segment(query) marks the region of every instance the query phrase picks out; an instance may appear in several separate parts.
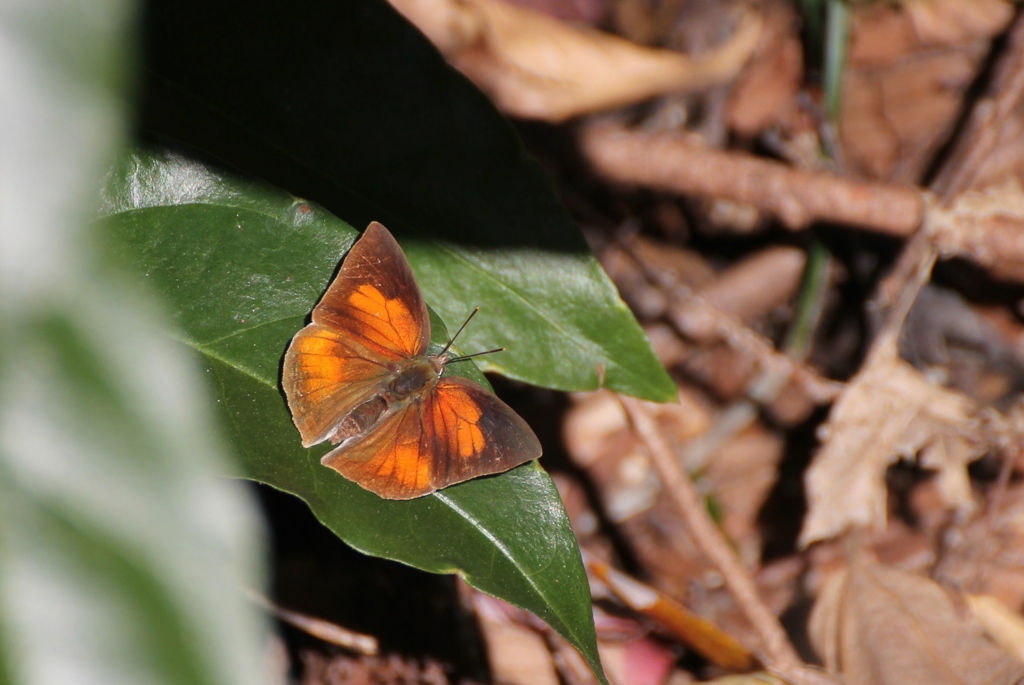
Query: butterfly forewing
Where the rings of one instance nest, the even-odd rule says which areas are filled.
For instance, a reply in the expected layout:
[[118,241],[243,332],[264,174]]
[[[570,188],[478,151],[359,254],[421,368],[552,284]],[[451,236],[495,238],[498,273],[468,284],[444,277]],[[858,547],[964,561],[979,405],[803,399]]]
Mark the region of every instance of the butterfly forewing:
[[347,336],[330,330],[318,324],[309,324],[295,336],[286,353],[282,375],[289,407],[305,448],[328,439],[350,411],[378,393],[392,373],[390,366],[379,359],[367,357],[364,349],[350,345]]
[[312,322],[295,336],[285,356],[282,378],[290,410],[306,448],[326,440],[350,411],[379,392],[401,361],[425,354],[430,333],[426,307],[407,260],[393,237],[381,224],[374,222],[352,247],[339,272],[313,311]]
[[313,311],[312,321],[344,334],[351,345],[363,347],[369,354],[397,360],[425,354],[430,336],[429,321],[426,306],[408,262],[396,241],[381,224],[373,222],[353,246],[337,276]]

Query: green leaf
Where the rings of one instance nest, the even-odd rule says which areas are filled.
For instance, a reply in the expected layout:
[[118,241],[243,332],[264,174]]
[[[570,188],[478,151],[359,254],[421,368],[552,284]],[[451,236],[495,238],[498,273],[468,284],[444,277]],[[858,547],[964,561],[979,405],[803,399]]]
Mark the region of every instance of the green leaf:
[[126,2],[56,3],[26,1],[0,4],[0,49],[4,88],[0,166],[0,294],[0,683],[130,682],[205,685],[268,683],[262,661],[268,626],[243,590],[262,587],[259,521],[248,493],[238,482],[225,480],[226,458],[212,424],[202,383],[189,355],[159,332],[165,325],[147,295],[105,264],[95,235],[83,225],[95,208],[97,187],[123,134],[121,79],[130,60],[123,48],[132,17]]
[[308,3],[299,13],[287,3],[264,2],[257,11],[242,1],[154,0],[148,13],[148,71],[143,126],[161,141],[173,140],[319,203],[361,231],[371,220],[380,220],[400,238],[428,299],[449,326],[458,326],[475,304],[483,308],[462,343],[469,350],[506,346],[509,351],[483,361],[487,368],[530,383],[563,390],[593,390],[601,381],[611,389],[657,401],[674,401],[675,389],[636,322],[589,251],[538,163],[526,155],[515,133],[482,94],[450,68],[427,41],[383,0]]
[[[104,223],[113,249],[168,300],[184,342],[202,355],[246,476],[299,496],[339,537],[360,550],[434,572],[459,573],[478,588],[536,613],[580,649],[596,672],[600,674],[587,580],[570,526],[552,480],[534,462],[495,477],[477,479],[416,500],[401,502],[382,500],[318,463],[329,446],[303,450],[277,383],[281,358],[291,337],[298,331],[336,271],[339,260],[357,235],[352,228],[316,206],[272,189],[240,182],[179,157],[128,154],[109,177],[104,191]],[[446,342],[447,332],[438,320],[433,326],[434,345]],[[459,372],[480,374],[472,363],[457,364]]]

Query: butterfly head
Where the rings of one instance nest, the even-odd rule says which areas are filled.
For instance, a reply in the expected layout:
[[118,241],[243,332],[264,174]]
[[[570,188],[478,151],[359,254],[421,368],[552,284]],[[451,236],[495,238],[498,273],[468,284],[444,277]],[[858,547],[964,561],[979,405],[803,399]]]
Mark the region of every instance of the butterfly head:
[[435,374],[439,379],[443,374],[446,366],[453,358],[449,352],[442,352],[437,355],[429,356],[428,360]]

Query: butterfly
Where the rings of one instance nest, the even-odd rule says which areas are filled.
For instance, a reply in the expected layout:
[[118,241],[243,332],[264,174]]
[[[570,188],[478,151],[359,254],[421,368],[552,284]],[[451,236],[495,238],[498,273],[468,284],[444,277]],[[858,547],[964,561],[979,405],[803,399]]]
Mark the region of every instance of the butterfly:
[[312,322],[294,336],[284,356],[282,383],[291,414],[305,448],[327,441],[337,446],[322,458],[322,463],[364,488],[386,499],[411,499],[478,476],[498,473],[541,456],[541,444],[526,422],[497,397],[473,381],[445,374],[446,365],[465,358],[452,357],[447,347],[440,354],[428,355],[431,328],[426,305],[405,255],[389,231],[374,221],[354,244],[337,275],[311,313]]

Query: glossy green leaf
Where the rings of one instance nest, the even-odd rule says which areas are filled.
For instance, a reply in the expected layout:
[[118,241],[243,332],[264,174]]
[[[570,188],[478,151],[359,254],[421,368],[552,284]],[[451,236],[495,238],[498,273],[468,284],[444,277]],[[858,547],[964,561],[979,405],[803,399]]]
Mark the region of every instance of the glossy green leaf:
[[[301,497],[325,525],[354,547],[374,555],[394,559],[429,571],[462,574],[473,586],[535,612],[579,648],[600,674],[587,581],[575,540],[553,482],[534,462],[494,477],[477,479],[413,501],[384,501],[318,463],[329,446],[304,450],[277,383],[281,359],[291,337],[303,326],[357,232],[322,209],[281,192],[227,178],[180,157],[126,156],[106,184],[103,212],[112,248],[156,289],[164,293],[176,317],[178,334],[202,355],[233,441],[241,457],[245,475]],[[434,344],[446,342],[447,334],[442,325],[433,325]],[[448,367],[466,374],[476,371],[472,362]]]
[[509,352],[484,360],[487,368],[530,383],[563,390],[595,389],[601,381],[614,390],[654,400],[673,401],[676,389],[653,354],[642,331],[589,251],[537,162],[527,156],[512,129],[470,83],[448,67],[436,50],[383,0],[305,3],[299,12],[288,3],[190,0],[153,0],[148,14],[148,65],[143,126],[162,143],[172,140],[318,203],[360,230],[375,219],[390,227],[405,247],[424,291],[448,326],[457,326],[475,304],[483,308],[462,343],[470,350],[506,346]]
[[261,529],[250,495],[240,483],[222,478],[228,461],[210,418],[209,399],[190,356],[160,332],[164,324],[148,293],[106,264],[94,232],[85,229],[96,203],[96,190],[124,133],[120,83],[132,62],[123,48],[132,17],[129,2],[59,3],[16,0],[0,4],[0,77],[5,93],[0,121],[0,397],[0,683],[125,683],[215,685],[269,683],[262,663],[268,636],[266,621],[245,595],[246,588],[261,589]]

